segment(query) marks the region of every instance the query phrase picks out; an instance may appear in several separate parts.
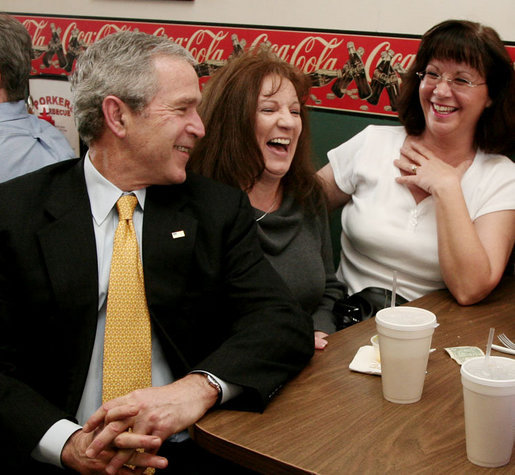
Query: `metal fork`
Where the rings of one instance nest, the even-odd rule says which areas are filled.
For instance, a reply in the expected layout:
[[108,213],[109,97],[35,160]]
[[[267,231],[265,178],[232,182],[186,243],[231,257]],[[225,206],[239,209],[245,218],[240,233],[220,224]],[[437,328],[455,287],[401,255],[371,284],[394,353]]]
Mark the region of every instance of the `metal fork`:
[[504,333],[502,333],[497,336],[500,341],[508,348],[515,350],[515,343],[510,340]]

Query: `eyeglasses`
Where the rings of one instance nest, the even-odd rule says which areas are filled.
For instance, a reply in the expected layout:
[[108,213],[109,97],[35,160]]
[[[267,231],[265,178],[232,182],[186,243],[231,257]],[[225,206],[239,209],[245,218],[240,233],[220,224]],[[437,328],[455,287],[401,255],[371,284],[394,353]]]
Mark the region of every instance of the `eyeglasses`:
[[466,87],[474,88],[475,87],[486,84],[486,82],[478,83],[474,83],[466,79],[460,77],[456,77],[451,79],[446,78],[442,75],[432,71],[423,71],[421,72],[417,72],[416,74],[421,81],[425,81],[428,85],[435,86],[439,84],[443,80],[447,82],[452,88],[458,89],[462,89]]

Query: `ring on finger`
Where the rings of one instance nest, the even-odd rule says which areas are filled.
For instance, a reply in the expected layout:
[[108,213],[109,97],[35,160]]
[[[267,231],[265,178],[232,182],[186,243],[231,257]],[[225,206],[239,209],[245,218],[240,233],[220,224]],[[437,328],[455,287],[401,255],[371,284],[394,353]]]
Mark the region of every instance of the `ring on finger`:
[[411,170],[412,174],[416,175],[417,173],[417,169],[418,169],[417,165],[413,165],[415,164],[411,165]]

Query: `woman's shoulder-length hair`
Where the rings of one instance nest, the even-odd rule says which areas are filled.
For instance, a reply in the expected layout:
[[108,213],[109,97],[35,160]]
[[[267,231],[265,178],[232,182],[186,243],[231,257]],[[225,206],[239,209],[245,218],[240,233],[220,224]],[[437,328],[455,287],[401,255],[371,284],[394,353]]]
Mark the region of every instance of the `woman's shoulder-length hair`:
[[255,133],[257,104],[263,81],[267,77],[271,75],[277,77],[272,94],[280,88],[283,80],[289,80],[295,88],[300,104],[300,114],[302,122],[302,129],[291,166],[282,181],[285,192],[293,195],[302,206],[309,208],[321,206],[323,195],[312,161],[309,124],[306,102],[311,84],[309,78],[295,67],[284,61],[267,48],[256,48],[233,57],[208,80],[202,92],[202,102],[198,110],[206,128],[206,134],[196,145],[190,158],[189,168],[196,172],[247,191],[253,187],[265,169],[264,161]]
[[416,73],[424,71],[431,59],[448,60],[469,65],[481,73],[485,78],[491,103],[483,112],[476,127],[475,138],[476,145],[485,152],[510,154],[515,151],[514,133],[515,121],[515,74],[510,56],[498,34],[490,27],[474,22],[459,20],[447,20],[433,27],[423,35],[415,60],[403,79],[398,107],[399,119],[410,135],[419,135],[425,130],[425,121],[419,98],[419,87],[420,81]]

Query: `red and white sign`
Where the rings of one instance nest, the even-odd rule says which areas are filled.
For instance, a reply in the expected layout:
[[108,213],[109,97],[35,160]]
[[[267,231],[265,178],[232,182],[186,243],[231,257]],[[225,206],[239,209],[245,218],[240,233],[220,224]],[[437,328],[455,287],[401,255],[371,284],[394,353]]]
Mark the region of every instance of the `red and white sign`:
[[[137,30],[158,36],[165,36],[180,44],[190,51],[199,63],[198,72],[201,84],[239,48],[269,47],[284,60],[296,66],[311,77],[313,84],[308,103],[311,107],[395,117],[395,97],[404,72],[412,63],[418,48],[420,38],[369,34],[358,34],[353,32],[311,31],[290,29],[226,26],[203,24],[194,24],[83,18],[15,15],[31,34],[36,57],[33,61],[33,74],[68,74],[72,71],[75,60],[87,46],[112,33],[122,30]],[[515,62],[515,44],[506,44],[511,57]]]

